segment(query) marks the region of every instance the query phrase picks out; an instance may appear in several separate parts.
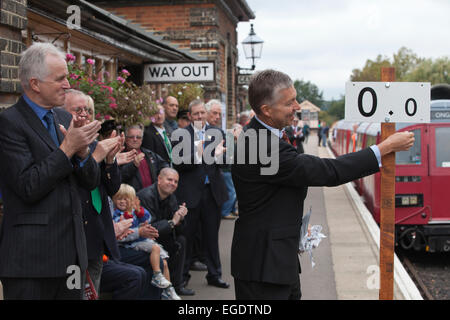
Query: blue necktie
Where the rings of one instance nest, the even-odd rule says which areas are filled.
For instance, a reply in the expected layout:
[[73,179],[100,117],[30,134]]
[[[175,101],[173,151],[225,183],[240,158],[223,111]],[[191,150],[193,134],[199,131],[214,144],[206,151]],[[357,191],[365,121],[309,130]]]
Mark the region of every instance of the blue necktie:
[[48,111],[44,117],[43,119],[44,119],[47,124],[47,129],[52,139],[55,143],[55,145],[59,147],[59,143],[56,131],[53,114],[51,111]]

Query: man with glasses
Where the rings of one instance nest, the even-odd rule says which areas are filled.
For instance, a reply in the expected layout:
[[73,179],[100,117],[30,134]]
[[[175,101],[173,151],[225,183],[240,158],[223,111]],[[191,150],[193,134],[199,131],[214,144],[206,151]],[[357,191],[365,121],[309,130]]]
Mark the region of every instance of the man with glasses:
[[142,147],[143,129],[138,125],[133,125],[126,130],[125,143],[126,151],[136,150],[137,154],[132,162],[121,166],[122,182],[130,185],[134,187],[136,192],[156,182],[160,170],[165,167],[169,167],[169,163],[153,151],[147,149]]

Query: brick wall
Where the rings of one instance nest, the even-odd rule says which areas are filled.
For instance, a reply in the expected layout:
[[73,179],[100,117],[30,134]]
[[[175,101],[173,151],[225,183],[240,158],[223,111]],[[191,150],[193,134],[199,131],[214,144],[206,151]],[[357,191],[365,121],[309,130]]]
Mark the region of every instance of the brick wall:
[[25,46],[22,42],[21,30],[27,27],[27,0],[0,0],[0,108],[8,106],[16,102],[17,98],[20,96],[21,88],[18,76],[18,66],[20,58],[20,53],[25,50]]
[[233,125],[235,112],[235,76],[237,51],[236,47],[237,37],[236,33],[237,21],[233,21],[214,1],[200,1],[196,3],[190,3],[166,5],[156,5],[120,7],[104,7],[109,11],[139,25],[144,29],[151,31],[156,35],[161,36],[163,40],[177,45],[181,48],[190,50],[205,60],[214,60],[216,64],[216,83],[205,84],[205,101],[213,98],[222,99],[222,95],[226,96],[228,124]]

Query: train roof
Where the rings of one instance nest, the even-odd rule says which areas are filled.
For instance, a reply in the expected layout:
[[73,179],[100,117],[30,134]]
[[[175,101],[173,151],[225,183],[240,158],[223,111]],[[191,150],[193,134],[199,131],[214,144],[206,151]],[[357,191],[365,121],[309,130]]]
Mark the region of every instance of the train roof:
[[448,84],[438,84],[431,87],[431,100],[450,100],[450,85]]

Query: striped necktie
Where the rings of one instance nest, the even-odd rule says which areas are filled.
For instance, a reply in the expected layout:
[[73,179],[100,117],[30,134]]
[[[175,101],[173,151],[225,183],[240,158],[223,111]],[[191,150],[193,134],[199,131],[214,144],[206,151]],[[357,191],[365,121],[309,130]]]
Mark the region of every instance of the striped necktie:
[[172,161],[172,147],[169,139],[167,135],[165,130],[163,130],[163,133],[164,141],[169,157],[171,163]]

